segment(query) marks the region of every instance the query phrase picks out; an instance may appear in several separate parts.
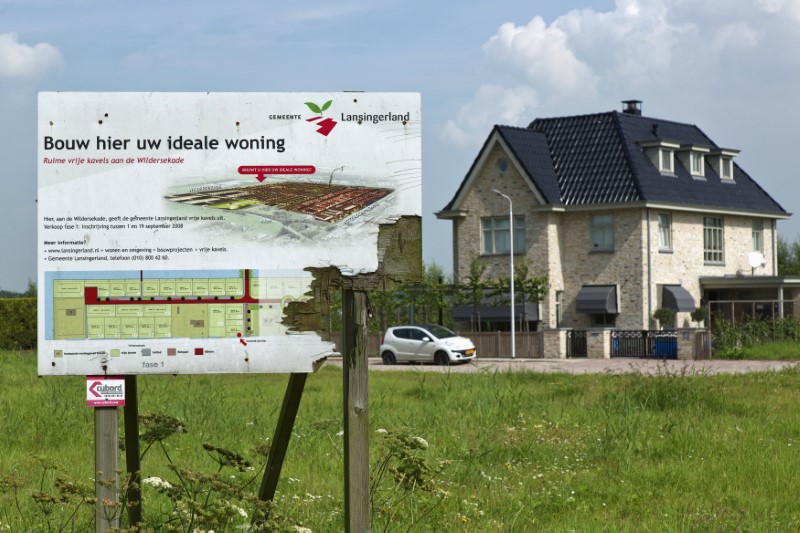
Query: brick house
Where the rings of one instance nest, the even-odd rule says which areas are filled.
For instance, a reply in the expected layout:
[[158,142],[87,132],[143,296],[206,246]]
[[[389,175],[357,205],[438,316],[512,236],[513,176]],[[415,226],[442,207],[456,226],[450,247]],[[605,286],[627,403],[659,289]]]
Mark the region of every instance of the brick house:
[[[653,312],[661,306],[676,310],[678,327],[691,324],[690,312],[706,300],[745,295],[769,299],[784,297],[785,280],[777,276],[777,221],[791,216],[734,161],[739,151],[720,147],[695,125],[641,116],[641,101],[625,101],[623,110],[577,116],[536,119],[526,128],[495,125],[451,201],[436,216],[453,222],[453,273],[456,281],[465,279],[474,258],[486,266],[488,278],[509,274],[509,201],[498,193],[508,195],[514,208],[514,262],[526,262],[534,275],[548,275],[549,289],[537,316],[539,329],[609,327],[634,330],[656,329]],[[787,297],[798,297],[795,283]]]

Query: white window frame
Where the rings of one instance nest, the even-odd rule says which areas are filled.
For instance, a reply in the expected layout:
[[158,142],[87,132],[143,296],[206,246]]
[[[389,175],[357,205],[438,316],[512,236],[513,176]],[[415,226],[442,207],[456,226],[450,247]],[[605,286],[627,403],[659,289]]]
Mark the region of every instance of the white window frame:
[[690,162],[690,173],[694,176],[704,176],[704,157],[703,153],[695,150],[691,151],[689,156]]
[[[481,218],[481,225],[482,255],[493,255],[508,254],[510,250],[510,240],[508,245],[499,249],[497,244],[498,236],[508,240],[509,225],[509,216],[500,216],[498,217],[485,217]],[[523,254],[526,252],[525,236],[525,219],[524,215],[515,215],[513,223],[514,228],[514,255]]]
[[670,213],[658,213],[658,227],[659,249],[661,251],[672,251],[672,218]]
[[602,252],[614,251],[614,225],[613,214],[607,213],[604,214],[592,215],[591,222],[591,239],[592,251],[604,251]]
[[660,140],[641,141],[639,144],[644,150],[646,154],[653,164],[661,173],[665,174],[674,175],[675,169],[675,161],[676,151],[682,148],[680,144],[670,141],[658,139]]
[[560,327],[563,322],[563,300],[564,290],[557,290],[555,293],[555,303],[556,323],[556,327]]
[[711,157],[711,166],[717,173],[721,181],[727,183],[735,183],[735,169],[733,159],[739,152],[738,150],[722,148],[720,148],[713,151],[708,155]]
[[733,181],[734,178],[733,173],[733,163],[732,158],[728,157],[720,157],[719,166],[719,174],[721,179],[724,180]]
[[663,148],[663,147],[659,149],[659,171],[663,172],[672,173],[674,172],[674,149]]
[[705,216],[703,220],[703,246],[704,262],[707,264],[713,264],[717,265],[724,264],[724,218],[717,216]]
[[752,251],[763,252],[764,238],[763,219],[756,219],[752,219],[751,225],[752,245]]

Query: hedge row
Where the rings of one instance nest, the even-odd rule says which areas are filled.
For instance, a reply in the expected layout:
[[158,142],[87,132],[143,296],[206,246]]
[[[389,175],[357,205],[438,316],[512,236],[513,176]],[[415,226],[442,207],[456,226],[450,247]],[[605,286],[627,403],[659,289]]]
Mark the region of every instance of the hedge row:
[[37,342],[37,298],[11,298],[9,299],[0,299],[0,349],[35,349]]

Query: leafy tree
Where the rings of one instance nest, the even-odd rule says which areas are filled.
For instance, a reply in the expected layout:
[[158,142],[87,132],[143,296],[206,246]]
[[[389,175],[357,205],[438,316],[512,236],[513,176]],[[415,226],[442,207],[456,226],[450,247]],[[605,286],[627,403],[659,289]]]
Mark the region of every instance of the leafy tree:
[[29,279],[28,281],[28,285],[27,289],[25,293],[23,293],[23,297],[28,297],[33,298],[37,297],[37,287],[36,282],[33,281]]
[[368,295],[371,312],[369,322],[369,330],[381,332],[385,331],[388,326],[399,321],[399,311],[400,303],[397,291],[371,291]]
[[[439,315],[441,314],[443,325],[446,322],[448,326],[451,321],[451,314],[449,311],[448,299],[449,287],[452,283],[452,276],[446,276],[441,266],[434,262],[429,265],[424,265],[423,294],[422,302],[424,306],[423,310],[425,318],[425,322],[434,322],[439,323]],[[444,313],[447,307],[448,312]]]
[[670,308],[662,307],[655,310],[653,316],[659,323],[663,327],[674,327],[675,323],[676,316],[676,312]]
[[418,284],[409,284],[396,291],[370,291],[369,298],[371,311],[370,326],[370,331],[384,331],[387,327],[408,322],[412,320],[416,322],[438,322],[440,310],[443,320],[443,325],[450,325],[452,321],[448,296],[450,291],[451,277],[444,274],[442,267],[435,263],[428,265],[423,265],[423,281]]
[[456,288],[457,292],[457,302],[463,305],[469,305],[473,307],[472,322],[472,329],[475,330],[477,324],[477,331],[480,331],[480,319],[477,307],[481,306],[488,292],[493,288],[493,284],[483,279],[487,267],[478,260],[479,259],[474,257],[470,265],[470,270],[465,282],[461,284]]
[[28,282],[28,289],[24,292],[18,292],[7,290],[0,289],[0,298],[35,298],[37,295],[37,289],[36,282],[29,279]]
[[800,275],[800,241],[796,240],[790,244],[783,238],[779,235],[777,241],[777,252],[778,274],[783,276],[794,275]]
[[[522,304],[523,308],[521,316],[515,317],[522,323],[524,328],[528,329],[528,321],[525,315],[525,304],[529,302],[539,302],[545,297],[548,286],[548,281],[547,276],[533,276],[526,262],[515,264],[514,274],[515,294],[515,304]],[[508,276],[499,276],[495,292],[502,297],[502,303],[507,305],[510,304],[510,282]]]

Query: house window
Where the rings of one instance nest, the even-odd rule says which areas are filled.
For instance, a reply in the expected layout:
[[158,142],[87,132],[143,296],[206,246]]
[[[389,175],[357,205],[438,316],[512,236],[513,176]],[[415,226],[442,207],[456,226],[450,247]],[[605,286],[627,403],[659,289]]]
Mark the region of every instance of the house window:
[[763,219],[752,219],[752,250],[758,252],[763,252]]
[[592,218],[592,251],[613,251],[614,247],[614,238],[613,215],[594,215]]
[[724,262],[724,248],[723,219],[720,217],[704,217],[704,261],[707,263],[715,263],[720,264]]
[[660,166],[659,170],[662,172],[673,172],[673,160],[674,152],[670,149],[662,148],[660,151]]
[[695,176],[704,176],[704,157],[702,153],[693,150],[690,154],[690,158],[691,174]]
[[[493,217],[481,219],[483,238],[483,254],[496,254],[509,253],[511,244],[510,242],[509,217]],[[521,254],[525,252],[525,220],[524,216],[514,216],[514,254]]]
[[563,322],[563,291],[556,291],[555,296],[555,301],[556,323],[556,327],[560,327]]
[[[658,139],[638,142],[647,156],[658,170],[662,173],[672,175],[674,174],[674,159],[676,151],[681,149],[681,145],[675,142]],[[688,166],[688,162],[684,160],[683,164]]]
[[723,182],[733,183],[734,177],[734,172],[733,159],[739,152],[738,150],[721,148],[710,152],[709,157],[711,157],[711,166],[716,171]]
[[733,180],[733,173],[732,158],[722,157],[720,160],[720,175],[722,179]]
[[614,327],[617,315],[613,314],[603,313],[601,314],[594,314],[590,315],[591,319],[591,325],[594,327]]
[[666,251],[672,250],[671,233],[671,218],[670,214],[664,213],[658,214],[659,250]]

